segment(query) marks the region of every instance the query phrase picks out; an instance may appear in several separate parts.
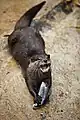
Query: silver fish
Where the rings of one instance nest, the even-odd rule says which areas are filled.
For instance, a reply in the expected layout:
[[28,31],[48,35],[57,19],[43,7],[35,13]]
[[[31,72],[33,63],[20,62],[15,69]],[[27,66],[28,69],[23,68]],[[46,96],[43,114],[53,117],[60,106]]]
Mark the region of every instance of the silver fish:
[[45,82],[42,82],[40,88],[40,89],[38,93],[39,97],[40,95],[42,99],[41,104],[41,105],[45,103],[44,102],[47,96],[48,88]]

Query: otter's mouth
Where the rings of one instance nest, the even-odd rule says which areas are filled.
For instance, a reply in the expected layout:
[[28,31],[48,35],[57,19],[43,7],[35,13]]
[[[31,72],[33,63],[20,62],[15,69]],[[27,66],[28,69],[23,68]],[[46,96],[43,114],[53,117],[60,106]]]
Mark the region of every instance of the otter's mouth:
[[51,63],[50,65],[50,63],[48,64],[44,64],[40,65],[40,70],[44,73],[49,71]]

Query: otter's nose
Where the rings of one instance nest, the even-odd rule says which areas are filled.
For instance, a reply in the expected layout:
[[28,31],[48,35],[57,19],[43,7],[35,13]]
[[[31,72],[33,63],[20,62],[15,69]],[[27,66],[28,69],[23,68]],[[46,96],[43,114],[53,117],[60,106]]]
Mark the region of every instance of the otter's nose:
[[47,63],[47,59],[45,59],[44,62]]

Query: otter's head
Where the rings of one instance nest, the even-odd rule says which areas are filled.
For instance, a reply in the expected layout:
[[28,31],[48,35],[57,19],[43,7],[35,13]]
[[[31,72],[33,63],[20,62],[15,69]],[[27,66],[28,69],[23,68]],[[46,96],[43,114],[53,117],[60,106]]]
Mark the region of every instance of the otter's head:
[[38,55],[31,57],[30,62],[31,63],[35,63],[33,62],[37,63],[36,62],[38,63],[38,68],[42,73],[46,73],[50,70],[51,66],[50,55],[46,55],[48,54],[44,55]]

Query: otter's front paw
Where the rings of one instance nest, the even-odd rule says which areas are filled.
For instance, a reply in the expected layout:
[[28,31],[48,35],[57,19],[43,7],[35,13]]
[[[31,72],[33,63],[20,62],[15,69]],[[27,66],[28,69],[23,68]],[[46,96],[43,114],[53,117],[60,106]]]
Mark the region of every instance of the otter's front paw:
[[33,105],[33,109],[36,109],[40,107],[41,105],[42,97],[38,95]]

